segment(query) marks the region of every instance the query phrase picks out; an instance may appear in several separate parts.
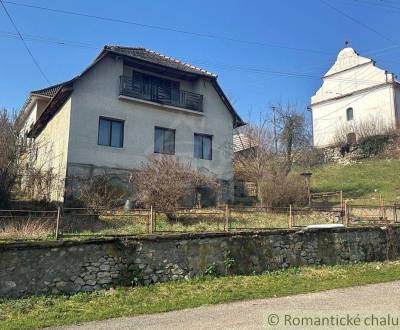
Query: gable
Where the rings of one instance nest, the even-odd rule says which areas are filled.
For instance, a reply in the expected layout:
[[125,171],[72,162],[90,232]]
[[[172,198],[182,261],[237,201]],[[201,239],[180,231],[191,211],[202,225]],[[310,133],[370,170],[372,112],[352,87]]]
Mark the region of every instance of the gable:
[[386,84],[395,83],[394,75],[376,66],[373,60],[359,55],[351,48],[346,48],[340,51],[334,64],[323,77],[323,82],[321,86],[311,98],[311,106],[324,102],[342,98],[362,91],[367,91],[373,88],[379,87]]
[[111,56],[115,58],[128,58],[155,66],[160,67],[164,67],[164,70],[173,70],[182,74],[189,74],[195,77],[207,79],[211,81],[220,98],[232,116],[233,127],[238,127],[245,124],[233,107],[229,100],[225,95],[217,81],[217,76],[207,71],[179,61],[170,57],[142,48],[135,48],[112,46],[105,46],[92,64],[79,75],[67,82],[47,88],[40,91],[49,91],[54,92],[45,110],[35,124],[29,135],[32,137],[36,137],[47,123],[52,118],[64,100],[71,94],[73,83],[88,73],[94,67],[105,58]]

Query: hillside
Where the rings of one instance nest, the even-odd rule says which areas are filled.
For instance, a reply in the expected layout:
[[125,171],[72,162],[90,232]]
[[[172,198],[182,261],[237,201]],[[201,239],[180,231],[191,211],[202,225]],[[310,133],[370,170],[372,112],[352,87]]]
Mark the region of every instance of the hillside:
[[359,161],[353,164],[344,166],[345,165],[331,164],[325,165],[311,169],[312,174],[311,183],[312,192],[332,191],[343,190],[344,198],[358,199],[361,203],[376,204],[379,195],[381,193],[386,203],[392,202],[396,202],[400,203],[400,160],[367,160],[363,161]]

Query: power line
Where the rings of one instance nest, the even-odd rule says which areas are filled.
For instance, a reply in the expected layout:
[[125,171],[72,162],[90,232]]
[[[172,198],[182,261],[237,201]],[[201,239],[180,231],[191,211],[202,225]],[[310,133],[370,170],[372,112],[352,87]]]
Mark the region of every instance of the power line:
[[18,28],[16,24],[12,18],[5,5],[3,2],[3,0],[0,0],[0,2],[6,14],[14,28],[23,44],[29,55],[32,59],[35,65],[41,74],[48,84],[50,84],[50,82],[38,62],[35,58],[24,39]]
[[325,0],[320,0],[320,1],[333,10],[341,15],[363,27],[374,33],[384,39],[394,44],[399,45],[399,42],[386,36],[377,30],[368,25],[361,21],[349,15],[345,12],[332,5],[332,4]]
[[[231,64],[212,62],[199,59],[185,59],[182,61],[190,63],[197,63],[201,65],[208,65],[216,68],[230,70],[259,74],[264,74],[290,77],[297,78],[316,79],[320,79],[320,76],[307,74],[307,72],[294,72],[268,69],[240,64]],[[23,34],[24,39],[38,42],[54,44],[64,46],[78,47],[85,49],[97,49],[102,47],[93,44],[77,42],[68,40],[58,39],[35,35]],[[372,83],[377,83],[373,80],[348,78],[330,78],[331,80],[345,82]],[[13,38],[20,38],[17,34],[7,31],[0,30],[0,37]]]
[[17,2],[13,1],[3,0],[4,3],[19,6],[50,12],[77,16],[111,22],[132,25],[138,26],[146,28],[160,30],[206,38],[208,38],[233,42],[276,48],[285,49],[294,51],[309,52],[325,55],[330,55],[332,53],[321,50],[305,48],[300,48],[257,41],[253,41],[235,38],[212,34],[202,33],[163,26],[141,23],[118,18],[95,15],[81,12],[57,9],[53,8]]
[[[45,43],[58,45],[75,47],[89,49],[98,49],[102,47],[101,45],[97,45],[81,42],[74,41],[48,37],[44,36],[34,35],[22,33],[22,35],[26,41],[27,40]],[[19,35],[15,33],[8,31],[0,30],[0,37],[7,38],[14,38],[19,39]]]

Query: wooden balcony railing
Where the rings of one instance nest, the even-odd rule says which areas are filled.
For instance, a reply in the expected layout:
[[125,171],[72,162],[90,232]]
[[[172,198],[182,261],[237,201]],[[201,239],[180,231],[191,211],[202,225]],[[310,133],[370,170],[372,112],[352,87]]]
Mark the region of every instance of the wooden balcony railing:
[[132,79],[126,76],[120,76],[120,95],[126,96],[172,106],[200,112],[203,112],[203,95],[198,94],[182,90],[169,89],[153,84],[145,84],[139,87],[134,85]]

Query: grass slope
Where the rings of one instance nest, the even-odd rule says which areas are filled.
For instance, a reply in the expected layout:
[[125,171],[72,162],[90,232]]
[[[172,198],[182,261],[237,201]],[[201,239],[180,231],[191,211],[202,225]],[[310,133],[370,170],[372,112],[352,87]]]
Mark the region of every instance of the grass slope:
[[400,160],[365,160],[349,165],[330,164],[311,169],[313,173],[311,180],[311,187],[313,192],[334,191],[343,190],[345,198],[361,199],[361,202],[372,204],[376,204],[380,193],[387,202],[400,202]]
[[105,290],[92,293],[81,293],[71,296],[35,297],[13,300],[0,300],[0,329],[28,329],[71,324],[117,317],[163,312],[200,306],[206,304],[214,304],[239,300],[276,297],[345,287],[400,280],[400,262],[387,262],[383,263],[357,264],[334,266],[297,268],[253,276],[210,277],[199,278],[187,281],[172,282],[144,287],[128,288],[118,288],[114,290]]

